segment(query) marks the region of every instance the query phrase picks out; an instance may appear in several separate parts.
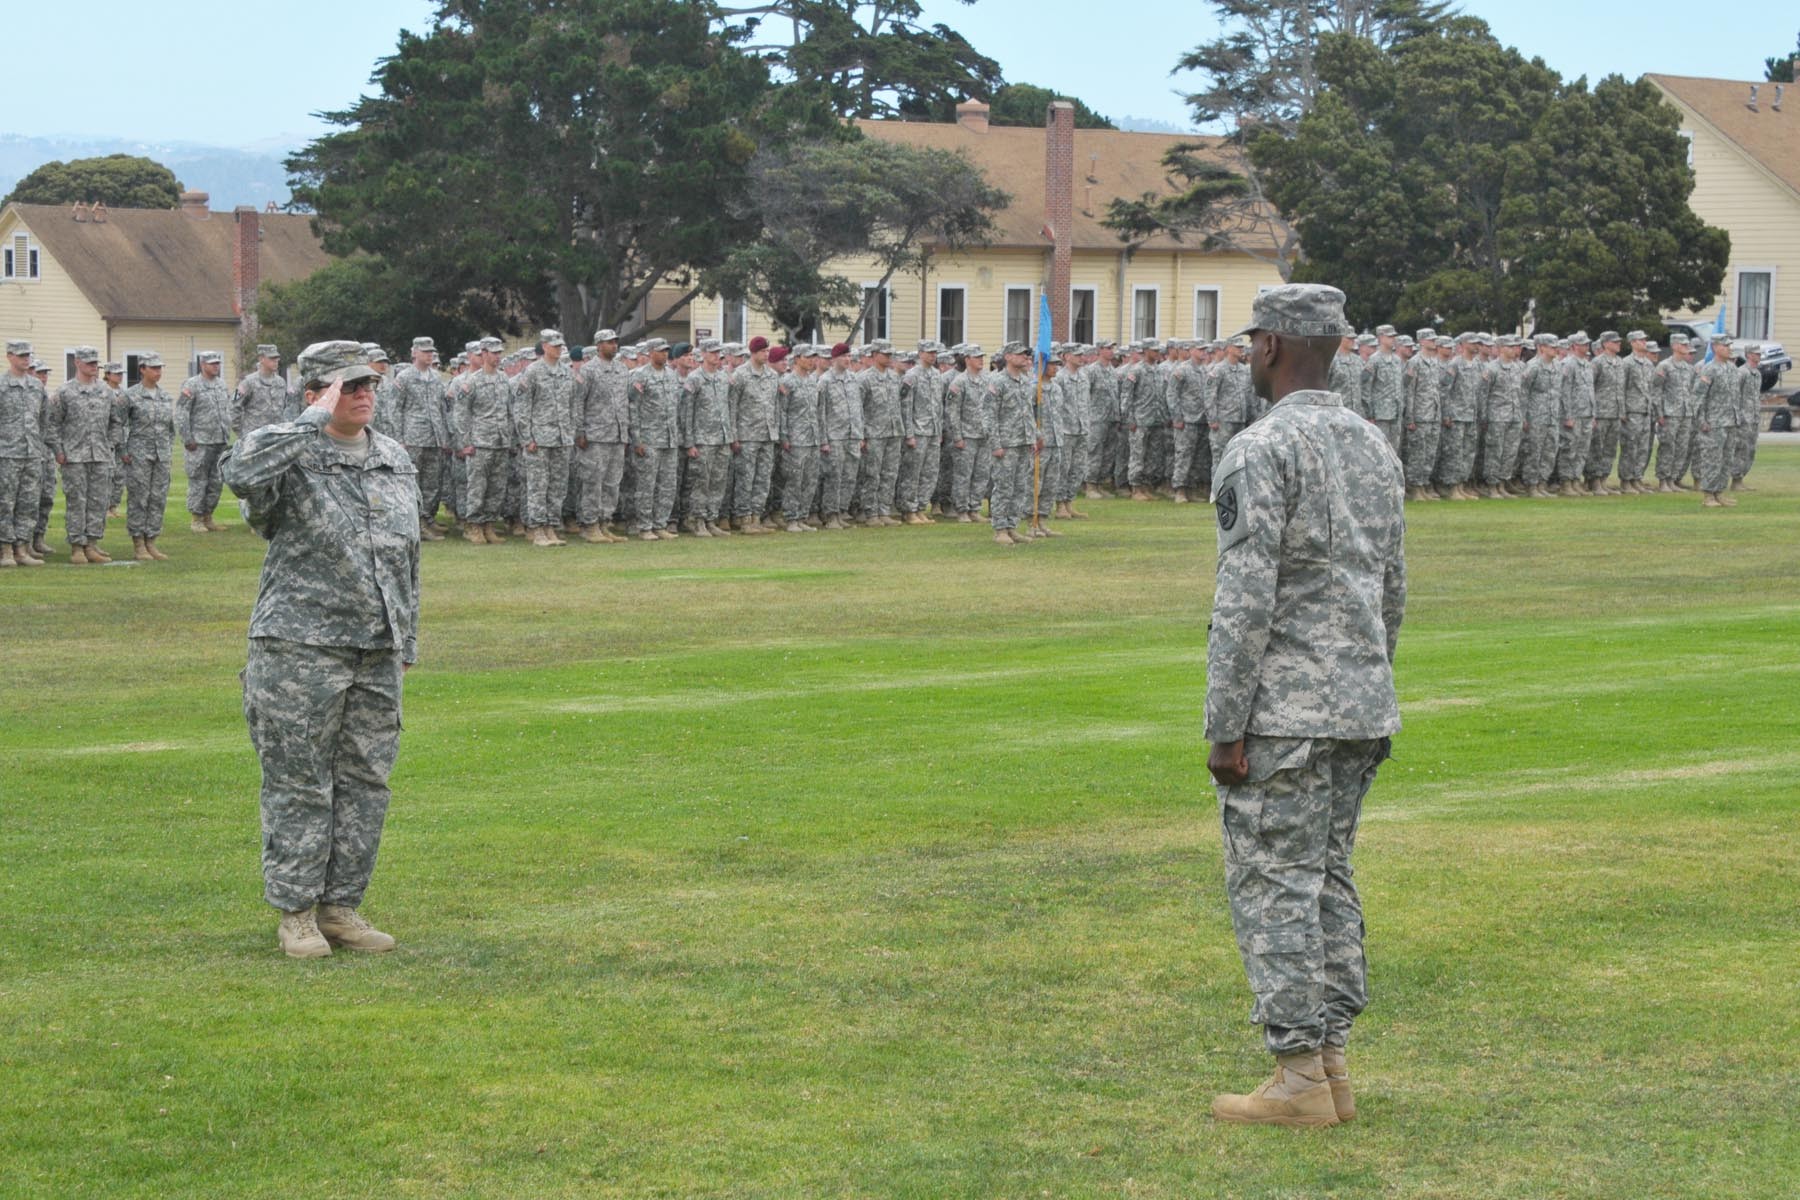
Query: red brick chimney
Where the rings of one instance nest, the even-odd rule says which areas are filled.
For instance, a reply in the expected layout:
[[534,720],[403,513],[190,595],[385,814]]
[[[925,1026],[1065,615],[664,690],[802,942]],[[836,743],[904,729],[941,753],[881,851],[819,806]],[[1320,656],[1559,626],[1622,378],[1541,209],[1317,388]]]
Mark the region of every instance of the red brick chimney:
[[1069,312],[1072,254],[1074,131],[1074,105],[1068,101],[1056,100],[1048,106],[1046,128],[1045,209],[1047,230],[1052,240],[1047,284],[1052,320],[1052,337],[1060,342],[1070,337]]
[[234,209],[235,231],[233,246],[233,303],[242,327],[247,333],[254,326],[254,308],[260,281],[260,216],[255,206],[239,205]]

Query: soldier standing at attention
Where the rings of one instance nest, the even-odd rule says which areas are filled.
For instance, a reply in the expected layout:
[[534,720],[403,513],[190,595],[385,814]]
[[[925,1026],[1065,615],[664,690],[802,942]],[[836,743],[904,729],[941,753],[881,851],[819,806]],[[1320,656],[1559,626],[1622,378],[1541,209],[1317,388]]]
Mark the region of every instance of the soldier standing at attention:
[[238,437],[265,425],[291,420],[298,412],[286,379],[279,373],[279,348],[272,344],[259,344],[256,348],[258,359],[257,369],[240,381],[235,394],[232,413],[232,427]]
[[261,807],[265,900],[281,912],[277,942],[289,956],[327,957],[334,945],[366,952],[390,951],[396,943],[357,912],[373,872],[389,798],[388,777],[398,753],[404,672],[417,660],[420,549],[416,473],[403,445],[372,430],[374,374],[360,343],[341,341],[312,344],[298,358],[306,408],[295,420],[264,427],[246,437],[221,460],[221,472],[245,504],[249,524],[269,542],[249,629],[248,661],[243,674],[245,716],[262,768]]
[[127,526],[138,561],[167,559],[155,544],[161,533],[170,481],[175,437],[174,401],[158,387],[164,368],[159,353],[145,353],[139,360],[140,380],[126,391],[126,428],[124,450],[121,459],[129,476]]
[[941,347],[935,340],[925,339],[917,343],[918,362],[901,377],[901,405],[905,431],[897,489],[903,524],[933,524],[929,514],[932,496],[936,489],[942,439],[944,378],[936,368],[936,359]]
[[1558,365],[1555,334],[1542,332],[1534,335],[1536,353],[1523,373],[1524,411],[1522,430],[1521,477],[1530,498],[1550,498],[1552,494],[1547,486],[1554,473],[1557,452],[1562,372]]
[[112,389],[99,380],[99,353],[93,346],[79,346],[73,352],[77,375],[50,397],[44,437],[62,471],[66,535],[71,548],[72,564],[101,563],[112,561],[99,544],[104,535],[116,447],[123,437],[123,416]]
[[860,376],[863,428],[867,450],[862,466],[863,490],[860,498],[864,525],[872,526],[896,526],[900,524],[892,515],[897,490],[903,427],[900,393],[900,377],[891,367],[892,347],[888,341],[878,340],[870,344],[871,368]]
[[1621,340],[1617,331],[1602,332],[1598,340],[1599,351],[1592,360],[1592,370],[1596,424],[1584,471],[1589,491],[1599,495],[1623,494],[1607,485],[1618,452],[1623,415],[1625,379],[1625,363],[1619,356]]
[[1630,494],[1646,494],[1653,490],[1643,485],[1643,478],[1649,463],[1654,436],[1653,415],[1656,405],[1655,361],[1648,351],[1647,335],[1642,330],[1634,330],[1626,335],[1632,352],[1623,361],[1623,384],[1618,469],[1621,493]]
[[1102,339],[1096,343],[1095,360],[1083,369],[1089,387],[1090,419],[1089,461],[1086,468],[1086,498],[1100,499],[1108,495],[1117,475],[1122,425],[1120,402],[1120,374],[1115,361],[1116,345],[1111,339]]
[[1346,332],[1340,340],[1338,351],[1333,358],[1328,377],[1328,389],[1345,398],[1346,406],[1354,410],[1356,406],[1351,403],[1352,398],[1360,396],[1363,371],[1363,358],[1356,352],[1357,338],[1353,333]]
[[612,544],[623,540],[605,529],[618,507],[629,434],[627,396],[628,373],[619,354],[618,334],[608,327],[595,331],[596,352],[583,364],[577,405],[582,416],[578,424],[576,476],[580,482],[577,516],[584,541]]
[[[709,338],[700,340],[701,365],[682,382],[678,424],[687,464],[684,492],[685,519],[680,531],[708,538],[725,531],[721,528],[734,433],[731,399],[732,380],[724,368],[719,341]],[[745,521],[743,532],[764,533],[760,525],[752,529]]]
[[1091,351],[1091,347],[1071,344],[1065,347],[1064,364],[1060,377],[1065,402],[1060,411],[1061,427],[1059,431],[1062,448],[1058,469],[1055,516],[1064,519],[1087,519],[1087,514],[1073,509],[1073,501],[1077,496],[1086,473],[1091,425],[1089,390],[1091,381],[1082,369],[1084,359]]
[[1697,370],[1694,391],[1696,415],[1695,426],[1694,476],[1703,496],[1702,507],[1728,507],[1737,505],[1736,498],[1724,494],[1730,486],[1730,468],[1727,455],[1731,427],[1735,422],[1739,406],[1737,369],[1731,359],[1730,338],[1718,333],[1711,340],[1712,357]]
[[985,357],[979,344],[964,344],[959,351],[964,361],[964,370],[952,379],[946,388],[946,435],[952,451],[951,502],[959,523],[974,523],[984,491],[981,464],[987,458],[991,424],[986,400]]
[[1506,335],[1498,339],[1499,359],[1490,366],[1491,381],[1487,405],[1487,427],[1479,476],[1482,496],[1492,499],[1509,499],[1513,496],[1506,486],[1518,470],[1524,412],[1522,367],[1518,360],[1522,342],[1515,335]]
[[1377,328],[1378,349],[1368,358],[1366,375],[1368,404],[1367,416],[1379,429],[1397,454],[1400,448],[1404,399],[1405,364],[1395,351],[1397,330],[1391,325],[1382,325]]
[[1225,360],[1214,365],[1213,398],[1209,407],[1211,419],[1209,433],[1212,459],[1211,478],[1216,479],[1219,464],[1230,441],[1252,422],[1257,407],[1249,368],[1243,359],[1244,346],[1235,339],[1225,344]]
[[7,341],[7,374],[0,377],[0,566],[43,566],[33,550],[34,530],[38,512],[39,476],[46,450],[43,434],[48,399],[41,383],[30,371],[32,345],[23,339]]
[[1002,347],[1006,368],[988,382],[989,406],[993,416],[992,443],[993,472],[990,517],[997,544],[1025,544],[1031,537],[1016,533],[1019,520],[1025,516],[1031,501],[1031,451],[1041,448],[1035,425],[1036,382],[1028,369],[1030,354],[1023,342],[1012,341]]
[[760,335],[749,340],[749,359],[731,370],[727,377],[729,391],[730,437],[737,481],[732,498],[734,524],[745,532],[756,534],[775,532],[761,520],[769,503],[780,442],[778,385],[781,377],[768,365],[769,341]]
[[[780,408],[779,418],[782,453],[782,512],[787,533],[818,531],[819,527],[809,521],[813,508],[813,498],[819,489],[821,430],[820,380],[815,372],[818,362],[817,348],[810,345],[799,345],[792,356],[793,369],[783,377],[778,389]],[[786,347],[778,347],[770,352],[772,362]]]
[[1657,411],[1658,445],[1655,470],[1659,482],[1657,491],[1670,493],[1693,488],[1681,482],[1690,465],[1694,417],[1693,397],[1695,370],[1689,359],[1691,348],[1685,335],[1677,333],[1670,336],[1671,356],[1656,367],[1660,405]]
[[821,421],[821,508],[825,529],[842,530],[849,528],[847,516],[858,476],[858,466],[865,444],[862,416],[860,380],[849,369],[851,362],[849,345],[841,342],[833,345],[829,352],[829,368],[822,376],[819,389]]
[[450,444],[443,406],[445,383],[434,365],[437,350],[431,337],[414,337],[411,346],[412,363],[395,374],[387,392],[393,401],[395,438],[405,446],[417,472],[420,495],[420,537],[427,541],[444,540],[434,520],[444,494],[444,448]]
[[1343,292],[1318,285],[1285,285],[1254,300],[1250,365],[1257,392],[1275,406],[1229,446],[1213,489],[1219,531],[1217,579],[1208,649],[1205,736],[1212,746],[1207,765],[1219,786],[1227,890],[1236,937],[1254,997],[1252,1015],[1277,1063],[1272,1077],[1248,1095],[1219,1095],[1213,1103],[1214,1118],[1230,1122],[1325,1127],[1354,1118],[1354,1103],[1344,1054],[1352,1023],[1367,1001],[1362,912],[1349,863],[1362,803],[1400,725],[1392,667],[1405,597],[1403,479],[1400,460],[1380,434],[1326,389],[1332,353],[1344,323]]
[[101,365],[101,379],[113,394],[113,400],[117,413],[116,427],[120,439],[109,474],[110,482],[107,511],[108,519],[122,518],[120,507],[125,494],[126,474],[122,456],[126,408],[125,392],[122,381],[125,369],[121,362],[109,361]]
[[507,489],[514,436],[511,412],[512,390],[510,381],[498,368],[503,344],[498,337],[486,337],[479,342],[477,370],[461,379],[456,390],[453,424],[462,443],[457,455],[466,465],[466,488],[463,513],[464,539],[477,544],[497,544],[505,540]]
[[369,365],[376,374],[374,385],[375,406],[372,427],[376,432],[399,440],[398,424],[389,389],[391,382],[389,357],[379,343],[369,342],[361,344],[367,356]]
[[203,351],[198,355],[199,373],[184,382],[177,400],[177,425],[186,452],[187,494],[186,506],[191,518],[190,529],[197,534],[223,530],[212,518],[223,492],[217,464],[229,441],[232,412],[231,393],[220,377],[223,356],[217,351]]
[[635,371],[630,378],[630,437],[635,461],[635,516],[640,540],[672,540],[679,535],[668,529],[676,498],[680,381],[669,365],[669,343],[660,337],[646,340],[649,362]]
[[525,485],[524,520],[531,543],[543,548],[568,544],[558,534],[570,469],[569,458],[575,435],[575,378],[567,364],[560,361],[566,344],[561,332],[547,328],[540,333],[543,357],[520,374],[517,389],[517,427],[524,454]]
[[1439,497],[1430,485],[1431,474],[1436,461],[1440,431],[1439,386],[1442,369],[1437,357],[1437,336],[1434,329],[1426,328],[1417,332],[1419,351],[1407,364],[1403,409],[1403,461],[1407,498],[1416,501],[1435,501]]
[[1733,457],[1731,491],[1754,491],[1745,481],[1754,461],[1761,423],[1761,399],[1762,383],[1760,367],[1760,346],[1746,345],[1744,352],[1745,361],[1739,372],[1740,417]]

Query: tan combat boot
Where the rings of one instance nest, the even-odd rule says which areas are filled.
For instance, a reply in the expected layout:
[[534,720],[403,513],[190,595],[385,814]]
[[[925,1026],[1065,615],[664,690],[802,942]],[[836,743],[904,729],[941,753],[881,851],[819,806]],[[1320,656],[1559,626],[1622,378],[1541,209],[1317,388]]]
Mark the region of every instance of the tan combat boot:
[[42,535],[38,534],[33,537],[30,546],[33,556],[47,560],[52,553]]
[[331,945],[369,953],[380,953],[390,951],[395,948],[396,943],[393,937],[375,928],[352,907],[330,904],[319,904],[317,918],[317,929]]
[[1293,1127],[1330,1127],[1339,1122],[1319,1050],[1296,1054],[1278,1056],[1273,1076],[1248,1095],[1222,1094],[1213,1099],[1213,1116],[1222,1123],[1269,1124]]
[[36,555],[29,542],[19,541],[12,546],[14,561],[21,566],[44,566],[44,560]]
[[710,538],[713,536],[707,523],[703,521],[691,522],[683,531],[693,536]]
[[89,561],[85,550],[83,546],[77,544],[71,546],[70,557],[70,563],[78,565],[86,565]]
[[420,536],[422,541],[444,541],[444,536],[435,523],[425,519],[421,519],[420,526]]
[[111,556],[102,549],[98,543],[89,543],[86,548],[88,558],[90,562],[108,563],[112,561]]
[[1737,499],[1722,492],[1718,493],[1713,493],[1724,507],[1736,507],[1738,503]]
[[288,956],[298,958],[317,958],[331,956],[331,946],[316,922],[314,909],[308,909],[283,913],[278,926],[278,945]]
[[1345,1048],[1328,1045],[1321,1047],[1321,1058],[1338,1121],[1343,1124],[1354,1120],[1356,1114],[1354,1098],[1348,1073]]
[[190,531],[197,534],[204,534],[209,532],[202,517],[196,515],[191,518],[190,525]]
[[168,556],[162,552],[156,545],[156,537],[145,537],[145,547],[154,561],[168,561]]
[[655,531],[645,530],[638,534],[639,540],[650,541],[655,541],[662,540]]
[[1706,492],[1702,501],[1702,507],[1726,507],[1716,493]]
[[216,523],[213,518],[212,511],[203,515],[203,522],[208,532],[219,532],[224,531],[225,527]]
[[0,544],[0,569],[20,565],[15,558],[15,552],[12,543]]
[[462,536],[464,540],[473,544],[486,544],[486,540],[481,525],[471,523],[463,526]]
[[710,520],[707,524],[707,528],[714,537],[728,537],[732,536],[728,530],[716,522]]
[[1006,530],[996,530],[994,536],[994,543],[1010,547],[1017,544],[1012,536]]
[[590,543],[607,544],[613,540],[597,523],[581,527],[580,536],[583,540]]
[[1187,487],[1174,489],[1173,500],[1175,504],[1185,504],[1191,502]]
[[480,528],[483,540],[488,544],[503,544],[507,539],[507,534],[491,523],[481,523]]
[[133,558],[137,561],[155,561],[149,552],[144,538],[140,536],[134,536],[132,540],[134,552]]

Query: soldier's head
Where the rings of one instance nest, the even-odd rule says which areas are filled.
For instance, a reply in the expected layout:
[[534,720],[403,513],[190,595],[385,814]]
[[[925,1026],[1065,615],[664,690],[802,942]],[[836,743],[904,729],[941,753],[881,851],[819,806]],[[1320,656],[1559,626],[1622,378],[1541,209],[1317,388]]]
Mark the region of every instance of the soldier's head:
[[1746,367],[1759,368],[1762,352],[1759,344],[1753,343],[1747,343],[1743,349],[1743,355]]
[[154,387],[158,385],[164,371],[164,363],[159,353],[148,352],[139,356],[139,382],[145,386]]
[[198,356],[200,376],[205,379],[210,380],[218,378],[222,370],[222,353],[215,351],[203,351]]
[[122,364],[115,361],[109,361],[101,365],[101,376],[104,382],[115,390],[119,388],[124,372],[124,368]]
[[15,376],[22,376],[30,370],[33,350],[30,342],[20,339],[12,339],[7,341],[7,358],[10,373]]
[[892,346],[888,341],[881,339],[876,339],[869,344],[869,358],[877,371],[885,371],[891,368],[892,361]]
[[829,353],[829,366],[832,371],[839,374],[847,373],[850,363],[850,348],[847,343],[839,342],[831,347]]
[[350,340],[312,343],[299,354],[298,365],[306,404],[310,405],[336,387],[337,393],[328,427],[342,436],[358,435],[372,420],[375,402],[374,388],[377,375],[365,345]]
[[967,371],[972,374],[980,374],[986,369],[987,363],[986,356],[980,344],[970,343],[965,346],[965,359]]
[[1589,354],[1590,338],[1583,332],[1579,331],[1571,335],[1569,340],[1571,353],[1578,360],[1587,358]]
[[1393,325],[1385,324],[1377,327],[1375,331],[1379,347],[1382,351],[1391,352],[1395,349],[1397,331]]
[[619,354],[619,340],[617,332],[610,328],[602,328],[595,331],[594,339],[597,352],[602,361],[610,362]]
[[385,376],[388,372],[390,364],[388,354],[378,343],[368,342],[361,345],[367,357],[368,366],[379,376]]
[[414,338],[411,344],[411,355],[413,367],[421,371],[430,371],[433,367],[437,353],[434,341],[431,337],[422,336]]
[[543,358],[546,362],[554,364],[560,361],[566,349],[566,342],[562,334],[554,329],[542,329],[540,333],[540,347]]
[[748,344],[749,358],[752,364],[760,367],[767,364],[770,344],[766,337],[759,335],[752,338]]
[[36,375],[40,382],[47,383],[50,373],[50,367],[45,363],[34,358],[30,369],[32,374]]
[[1602,333],[1597,341],[1599,352],[1608,357],[1618,357],[1621,344],[1620,335],[1615,331],[1608,330]]
[[723,350],[722,343],[715,339],[709,338],[704,338],[697,342],[703,368],[710,373],[719,370],[723,364]]
[[1333,287],[1314,284],[1287,284],[1259,294],[1253,302],[1252,322],[1232,338],[1248,335],[1252,386],[1258,396],[1275,403],[1294,391],[1326,389],[1330,368],[1347,324],[1344,315],[1344,293]]
[[91,346],[79,346],[72,352],[77,379],[83,383],[93,382],[98,376],[100,360],[97,349]]
[[769,366],[780,373],[787,373],[797,360],[793,359],[791,349],[786,346],[775,346],[768,349],[766,355]]
[[1109,339],[1103,339],[1096,344],[1096,352],[1098,360],[1102,365],[1109,366],[1114,365],[1116,358],[1116,344]]
[[936,366],[938,353],[942,348],[940,344],[934,340],[925,339],[918,342],[917,347],[919,366],[930,369]]
[[1005,343],[1000,350],[1007,372],[1013,375],[1021,374],[1030,363],[1031,355],[1025,343],[1021,341],[1014,340]]
[[1354,353],[1356,349],[1356,334],[1346,331],[1340,340],[1339,351],[1343,353]]
[[480,339],[476,352],[472,357],[476,362],[479,369],[489,372],[496,372],[499,368],[504,349],[504,345],[501,339],[495,336],[488,336]]
[[275,373],[279,367],[280,357],[278,346],[272,344],[260,344],[256,347],[258,372],[266,376]]
[[648,354],[650,366],[656,369],[661,369],[667,367],[670,356],[670,347],[665,339],[657,337],[649,339],[643,343],[643,348]]
[[1641,330],[1634,330],[1626,335],[1633,354],[1642,355],[1646,353],[1648,348],[1648,334]]

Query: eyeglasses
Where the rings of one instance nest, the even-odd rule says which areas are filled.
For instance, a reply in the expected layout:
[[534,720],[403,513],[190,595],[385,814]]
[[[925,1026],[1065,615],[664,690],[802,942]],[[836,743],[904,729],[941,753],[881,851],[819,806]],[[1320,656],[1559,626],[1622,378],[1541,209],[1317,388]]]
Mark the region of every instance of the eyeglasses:
[[372,379],[364,378],[342,385],[341,394],[350,395],[367,391],[373,391],[374,383]]

